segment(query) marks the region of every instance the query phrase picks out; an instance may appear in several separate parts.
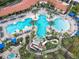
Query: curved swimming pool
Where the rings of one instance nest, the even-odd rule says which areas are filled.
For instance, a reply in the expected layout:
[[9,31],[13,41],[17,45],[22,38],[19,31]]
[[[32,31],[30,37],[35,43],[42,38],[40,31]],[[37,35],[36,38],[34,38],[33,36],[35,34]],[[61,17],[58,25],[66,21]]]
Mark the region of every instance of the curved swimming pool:
[[12,53],[11,53],[8,55],[8,59],[12,59],[16,58],[16,54]]
[[22,30],[26,27],[24,26],[32,26],[31,22],[32,20],[32,18],[27,18],[23,21],[24,22],[20,21],[15,24],[11,24],[6,27],[6,29],[7,33],[11,34],[15,32],[16,32],[17,28],[18,30]]
[[[39,15],[38,18],[39,19],[35,22],[35,26],[37,26],[36,36],[37,34],[37,36],[42,38],[43,36],[43,39],[46,35],[46,31],[47,33],[46,29],[48,25],[49,27],[49,22],[47,21],[47,17],[44,15]],[[15,33],[18,28],[18,30],[22,30],[26,27],[24,26],[30,26],[34,25],[30,22],[32,22],[32,18],[27,18],[22,22],[20,21],[15,24],[11,24],[6,27],[7,32],[10,34],[14,33],[14,31]],[[63,20],[63,18],[61,17],[56,17],[58,18],[54,18],[56,19],[54,20],[52,25],[53,29],[57,30],[59,32],[66,31],[70,29],[70,25],[68,21],[69,20]]]
[[[37,22],[36,20],[35,26],[37,26],[37,30],[36,33],[38,37],[45,37],[46,33],[46,29],[48,25],[47,17],[44,15],[39,15],[38,18]],[[22,22],[20,21],[15,24],[11,24],[6,27],[7,32],[10,34],[14,33],[15,31],[16,33],[17,28],[19,30],[23,30],[25,26],[30,26],[34,25],[30,22],[32,22],[32,18],[26,18],[25,21]]]
[[41,38],[46,36],[46,31],[47,33],[46,29],[49,24],[48,25],[47,17],[44,15],[40,15],[38,18],[37,22],[36,23],[37,29],[37,33],[36,31],[37,36]]
[[70,25],[68,21],[69,20],[65,20],[61,17],[56,18],[53,22],[53,25],[52,25],[54,29],[58,31],[59,32],[65,31],[63,32],[65,32],[70,29]]

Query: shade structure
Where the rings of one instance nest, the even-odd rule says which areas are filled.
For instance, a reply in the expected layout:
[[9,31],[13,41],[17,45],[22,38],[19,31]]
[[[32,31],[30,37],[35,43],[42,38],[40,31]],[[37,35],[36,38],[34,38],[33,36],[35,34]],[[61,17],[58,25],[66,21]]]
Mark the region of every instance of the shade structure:
[[68,15],[72,17],[75,17],[77,15],[73,12],[70,12]]
[[15,44],[17,42],[16,38],[11,38],[11,42]]
[[0,44],[0,49],[3,49],[5,46],[5,44],[1,43]]

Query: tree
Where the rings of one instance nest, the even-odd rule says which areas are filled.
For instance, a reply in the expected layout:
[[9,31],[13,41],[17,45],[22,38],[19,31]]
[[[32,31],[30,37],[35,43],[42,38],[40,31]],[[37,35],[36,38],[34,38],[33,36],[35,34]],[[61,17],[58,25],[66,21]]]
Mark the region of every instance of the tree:
[[53,21],[49,21],[49,25],[51,26],[55,23]]
[[76,13],[74,14],[78,14],[79,10],[79,4],[78,4],[74,6],[73,6],[70,11]]

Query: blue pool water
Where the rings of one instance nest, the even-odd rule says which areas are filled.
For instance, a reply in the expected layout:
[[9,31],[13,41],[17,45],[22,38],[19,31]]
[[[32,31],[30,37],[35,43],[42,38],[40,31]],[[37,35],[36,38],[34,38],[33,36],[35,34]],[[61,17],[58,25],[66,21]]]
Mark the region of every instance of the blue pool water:
[[37,33],[36,33],[38,37],[45,37],[46,33],[46,29],[48,25],[47,17],[44,15],[40,15],[38,18],[37,22],[36,23],[37,29]]
[[16,54],[12,53],[11,52],[8,56],[8,59],[14,59],[16,56]]
[[6,31],[10,34],[14,33],[18,28],[18,30],[22,30],[26,27],[24,26],[32,26],[31,22],[32,20],[32,18],[27,18],[23,21],[24,22],[20,21],[15,24],[11,24],[6,27]]
[[[38,37],[44,37],[46,34],[46,28],[48,25],[47,17],[44,15],[40,15],[39,14],[38,19],[35,24],[37,27],[37,32],[36,32]],[[31,25],[32,18],[26,18],[28,19],[24,19],[26,20],[22,22],[20,21],[15,24],[12,24],[8,25],[6,29],[9,34],[10,34],[14,33],[17,29],[21,30],[26,26],[31,26],[32,24]]]
[[[46,36],[46,29],[49,24],[47,20],[47,17],[44,15],[39,15],[38,18],[37,22],[36,20],[35,26],[37,26],[37,33],[36,31],[37,36],[41,38]],[[15,24],[11,24],[6,27],[7,32],[10,34],[14,33],[17,29],[22,30],[24,30],[22,29],[26,26],[30,26],[34,25],[30,22],[32,22],[32,18],[27,18],[22,22],[20,21]],[[57,18],[53,21],[53,25],[51,25],[55,28],[54,29],[60,32],[63,30],[64,31],[68,30],[70,27],[70,25],[68,21],[67,20],[63,20],[60,16],[59,18]]]
[[70,25],[68,21],[67,20],[63,20],[60,16],[59,18],[56,18],[53,23],[55,24],[51,25],[59,32],[66,31],[70,28]]

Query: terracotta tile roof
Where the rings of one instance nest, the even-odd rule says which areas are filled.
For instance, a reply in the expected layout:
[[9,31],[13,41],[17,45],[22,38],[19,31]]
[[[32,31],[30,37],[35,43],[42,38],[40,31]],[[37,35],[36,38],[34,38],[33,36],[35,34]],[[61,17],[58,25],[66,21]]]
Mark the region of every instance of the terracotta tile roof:
[[37,3],[37,0],[21,0],[23,1],[15,5],[6,7],[1,9],[0,10],[0,16],[2,16],[14,13],[15,12],[17,12],[28,8]]
[[[23,1],[19,3],[12,6],[10,6],[0,9],[0,16],[2,16],[14,13],[15,12],[16,12],[29,8],[33,5],[37,3],[39,1],[37,0],[21,0]],[[58,9],[65,11],[66,11],[68,6],[57,0],[45,0],[51,3],[53,5]]]
[[64,5],[63,2],[56,0],[48,0],[48,2],[55,6],[55,8],[65,11],[66,11],[68,7],[65,3]]

